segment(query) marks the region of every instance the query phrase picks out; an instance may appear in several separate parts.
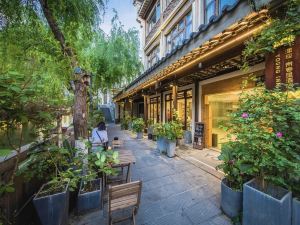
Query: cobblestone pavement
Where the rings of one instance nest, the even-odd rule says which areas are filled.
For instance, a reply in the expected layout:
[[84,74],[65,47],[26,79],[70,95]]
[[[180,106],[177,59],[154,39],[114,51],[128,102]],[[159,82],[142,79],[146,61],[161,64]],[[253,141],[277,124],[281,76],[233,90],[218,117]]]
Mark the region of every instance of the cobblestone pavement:
[[[136,157],[137,161],[132,170],[132,180],[143,180],[143,185],[141,203],[137,218],[137,225],[231,225],[230,221],[221,211],[219,207],[220,195],[220,180],[192,164],[178,157],[170,158],[159,154],[155,148],[154,143],[145,139],[141,140],[136,139],[127,131],[121,131],[119,126],[111,125],[108,128],[109,139],[113,139],[113,137],[117,136],[124,141],[124,148],[132,150]],[[107,224],[107,205],[105,205],[104,210],[93,211],[80,216],[73,216],[71,219],[71,225],[98,225]],[[130,221],[119,223],[122,224],[131,224]]]

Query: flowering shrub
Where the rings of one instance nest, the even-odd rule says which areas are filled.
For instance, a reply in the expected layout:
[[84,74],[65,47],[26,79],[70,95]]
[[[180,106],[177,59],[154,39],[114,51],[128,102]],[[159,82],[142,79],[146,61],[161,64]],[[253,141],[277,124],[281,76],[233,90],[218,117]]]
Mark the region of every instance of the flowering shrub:
[[[299,181],[300,177],[300,105],[297,99],[289,97],[290,89],[285,91],[275,90],[268,90],[261,86],[249,91],[243,91],[239,100],[239,107],[235,112],[231,114],[231,119],[223,127],[229,134],[228,136],[229,140],[228,144],[235,147],[231,149],[232,154],[235,158],[238,165],[243,165],[242,168],[238,167],[240,172],[246,175],[259,178],[263,189],[265,186],[265,181],[293,190],[295,194],[300,195],[300,189]],[[237,167],[223,171],[228,175],[233,173],[237,175],[240,173],[232,171]],[[235,177],[236,181],[240,181],[240,177]],[[221,166],[225,167],[226,161]]]

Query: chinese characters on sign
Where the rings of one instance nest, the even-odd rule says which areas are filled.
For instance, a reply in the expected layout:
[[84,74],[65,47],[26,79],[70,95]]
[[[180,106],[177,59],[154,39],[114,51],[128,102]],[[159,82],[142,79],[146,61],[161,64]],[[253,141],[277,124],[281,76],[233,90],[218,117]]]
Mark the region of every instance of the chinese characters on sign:
[[271,89],[275,87],[281,83],[290,84],[300,84],[300,37],[297,37],[294,42],[292,46],[282,47],[278,49],[272,54],[268,55],[266,59],[266,84],[267,88]]

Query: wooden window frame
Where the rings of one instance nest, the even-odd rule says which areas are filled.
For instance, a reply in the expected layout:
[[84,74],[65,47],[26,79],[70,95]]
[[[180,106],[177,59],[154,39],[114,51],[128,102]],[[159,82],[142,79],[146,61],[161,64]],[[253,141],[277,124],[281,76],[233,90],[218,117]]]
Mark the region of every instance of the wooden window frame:
[[[216,16],[220,15],[221,11],[222,10],[220,6],[221,6],[221,2],[223,1],[227,1],[225,0],[214,0],[212,1],[214,4],[214,15]],[[211,18],[207,18],[207,1],[208,1],[210,0],[205,0],[203,1],[204,7],[204,23],[207,24],[209,23],[209,19]]]
[[[187,38],[186,33],[187,26],[191,25],[192,26],[193,21],[192,14],[192,10],[191,10],[183,16],[179,21],[171,30],[168,34],[167,36],[166,34],[167,48],[168,52],[171,52],[177,44],[178,40],[176,39],[182,34],[184,35],[184,39],[186,39]],[[181,29],[179,29],[179,24],[183,21],[184,23],[183,28]],[[191,19],[189,23],[187,22],[187,18],[189,14],[191,17]],[[176,44],[172,44],[174,40],[176,40]],[[173,37],[173,32],[176,31],[174,36]],[[169,37],[171,39],[168,41]],[[168,43],[169,42],[171,43]]]
[[[173,103],[172,105],[173,101],[173,97],[171,93],[170,94],[166,94],[165,97],[165,122],[168,122],[172,120],[172,115],[169,121],[168,119],[167,112],[167,104],[169,104],[170,108],[170,112],[172,112],[173,108]],[[170,99],[168,100],[167,101],[167,96],[170,96]]]
[[192,91],[191,87],[190,89],[186,89],[178,92],[177,94],[178,96],[178,94],[183,92],[183,94],[184,92],[183,97],[179,98],[177,96],[177,99],[184,99],[184,111],[185,109],[184,113],[185,117],[184,116],[183,127],[184,125],[183,129],[186,130],[187,128],[187,101],[188,99],[192,99],[193,97],[194,96],[189,96],[188,98],[187,93],[188,91]]
[[[149,105],[149,113],[150,111],[149,116],[151,116],[147,119],[153,119],[153,121],[156,116],[156,122],[160,122],[161,121],[160,114],[158,111],[158,107],[160,107],[160,100],[161,102],[160,96],[158,96],[150,98]],[[156,105],[156,115],[154,115],[154,105]],[[153,100],[155,101],[152,101]]]
[[[160,20],[161,14],[161,8],[160,1],[157,1],[154,6],[149,15],[146,21],[147,21],[147,34],[149,34],[153,29],[153,28],[158,21]],[[159,14],[159,18],[156,18],[155,23],[154,23],[152,27],[150,29],[150,23],[151,19],[155,14],[155,17],[157,17],[157,10],[159,4],[159,10],[160,10]]]

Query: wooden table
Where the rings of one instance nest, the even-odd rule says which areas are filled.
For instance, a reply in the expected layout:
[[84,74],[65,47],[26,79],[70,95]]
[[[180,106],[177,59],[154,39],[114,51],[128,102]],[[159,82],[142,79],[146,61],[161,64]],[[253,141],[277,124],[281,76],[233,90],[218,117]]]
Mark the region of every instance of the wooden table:
[[131,178],[131,165],[136,163],[136,158],[133,154],[131,150],[124,150],[120,149],[119,151],[118,149],[119,155],[119,163],[113,166],[119,167],[118,166],[130,165],[128,167],[128,175],[126,179],[126,182],[129,182]]

